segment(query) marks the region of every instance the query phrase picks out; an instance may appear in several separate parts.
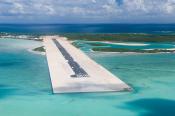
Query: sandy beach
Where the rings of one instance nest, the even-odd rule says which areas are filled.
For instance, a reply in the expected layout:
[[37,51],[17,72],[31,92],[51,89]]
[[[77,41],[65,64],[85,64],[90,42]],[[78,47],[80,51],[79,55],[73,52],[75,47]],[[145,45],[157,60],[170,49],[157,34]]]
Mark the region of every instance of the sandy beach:
[[107,41],[103,43],[112,44],[118,45],[131,46],[146,46],[150,44],[140,43],[135,43],[131,42],[133,43],[129,42],[131,43],[127,42],[110,42]]

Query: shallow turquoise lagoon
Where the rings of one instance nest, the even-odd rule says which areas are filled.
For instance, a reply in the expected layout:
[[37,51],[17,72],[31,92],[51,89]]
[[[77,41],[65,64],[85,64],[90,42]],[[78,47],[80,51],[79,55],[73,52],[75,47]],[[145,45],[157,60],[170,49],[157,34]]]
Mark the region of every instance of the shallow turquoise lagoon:
[[[132,42],[126,42],[112,43],[102,42],[92,41],[76,40],[75,42],[77,45],[78,46],[83,50],[86,51],[91,51],[92,48],[98,48],[96,47],[100,48],[98,47],[107,48],[105,47],[110,48],[120,48],[135,49],[170,49],[175,48],[175,43],[169,43],[171,42],[167,43],[169,42],[165,43],[165,42],[160,43],[146,42],[142,43]],[[98,44],[97,46],[95,45],[90,45],[93,44]]]
[[35,54],[27,51],[29,50],[27,49],[42,45],[41,43],[32,41],[22,40],[15,40],[10,39],[6,40],[0,40],[0,115],[3,116],[166,116],[175,116],[175,83],[175,54],[132,54],[128,55],[126,54],[104,53],[87,53],[90,57],[94,59],[131,86],[135,89],[131,92],[105,93],[93,93],[61,94],[53,95],[52,92],[48,70],[45,56]]

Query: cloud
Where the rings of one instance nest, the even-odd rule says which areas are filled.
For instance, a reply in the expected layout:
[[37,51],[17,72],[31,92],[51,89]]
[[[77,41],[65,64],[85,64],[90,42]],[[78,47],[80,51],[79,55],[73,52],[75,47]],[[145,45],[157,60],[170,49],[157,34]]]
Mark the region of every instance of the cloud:
[[175,0],[9,0],[3,1],[5,0],[0,0],[0,18],[2,22],[5,19],[11,20],[16,19],[16,18],[21,20],[18,21],[28,21],[35,22],[37,18],[38,19],[44,22],[44,21],[57,22],[91,22],[123,22],[121,21],[130,22],[135,21],[137,20],[141,22],[147,21],[151,20],[155,22],[158,19],[168,20],[171,16],[171,21],[175,21],[175,20],[172,19],[175,18]]

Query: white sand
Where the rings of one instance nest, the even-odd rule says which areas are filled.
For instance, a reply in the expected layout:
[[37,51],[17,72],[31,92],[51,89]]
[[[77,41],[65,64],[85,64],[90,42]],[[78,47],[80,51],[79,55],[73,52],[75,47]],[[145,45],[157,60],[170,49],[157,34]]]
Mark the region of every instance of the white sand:
[[[175,48],[170,48],[166,49],[162,48],[157,49],[160,50],[173,50],[171,51],[175,50]],[[143,49],[146,50],[156,50],[154,49]]]
[[140,43],[135,43],[131,42],[133,43],[125,42],[127,43],[121,42],[103,42],[105,43],[118,45],[131,46],[148,46],[150,44]]

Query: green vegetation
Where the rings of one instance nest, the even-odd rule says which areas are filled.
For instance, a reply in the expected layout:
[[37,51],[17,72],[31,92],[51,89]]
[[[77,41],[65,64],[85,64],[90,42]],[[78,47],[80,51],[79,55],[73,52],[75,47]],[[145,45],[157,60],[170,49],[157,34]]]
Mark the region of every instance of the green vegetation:
[[131,42],[175,42],[175,34],[168,35],[166,34],[126,34],[128,33],[122,34],[88,34],[86,33],[82,34],[78,33],[80,34],[61,34],[61,36],[65,36],[66,37],[70,40],[78,40],[95,41],[110,41]]
[[40,46],[42,47],[38,47],[34,49],[32,50],[34,51],[41,52],[45,52],[44,46]]
[[175,52],[175,50],[166,50],[160,49],[148,50],[134,49],[120,48],[94,48],[91,50],[95,51],[108,52],[131,52],[144,53],[154,53],[167,52]]
[[107,46],[102,43],[88,43],[89,45],[94,46]]
[[[163,34],[131,34],[127,33],[123,34],[90,34],[84,33],[86,34],[82,34],[78,33],[80,34],[63,34],[61,35],[66,37],[70,40],[76,40],[93,41],[103,41],[120,42],[175,42],[175,34],[169,34],[171,35]],[[101,47],[106,45],[102,43],[95,43],[87,42],[87,44],[94,46],[92,49],[93,51],[110,52],[129,52],[146,53],[152,53],[169,52],[175,52],[175,50],[156,49],[152,50],[133,49],[123,48],[119,48],[103,47]],[[82,47],[82,44],[80,43],[73,42],[73,45],[79,48]]]
[[[73,42],[72,41],[72,45],[73,45],[78,48],[80,48],[84,46],[84,45],[79,42],[75,42],[77,41]],[[107,46],[102,43],[95,43],[87,42],[88,45],[95,46]]]

